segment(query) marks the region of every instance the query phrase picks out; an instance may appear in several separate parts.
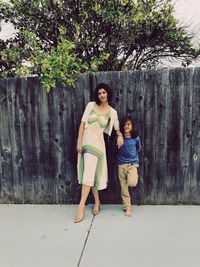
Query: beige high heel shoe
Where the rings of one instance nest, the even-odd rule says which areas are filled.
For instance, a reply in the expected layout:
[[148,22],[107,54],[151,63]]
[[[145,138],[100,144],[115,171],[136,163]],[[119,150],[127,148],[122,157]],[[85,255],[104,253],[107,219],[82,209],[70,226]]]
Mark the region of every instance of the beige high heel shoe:
[[92,209],[92,214],[94,215],[98,215],[100,211],[100,204],[95,208],[94,206]]
[[74,223],[78,223],[82,221],[83,221],[85,214],[85,207],[83,208],[82,209],[81,213],[80,210],[81,208],[79,206],[74,220]]

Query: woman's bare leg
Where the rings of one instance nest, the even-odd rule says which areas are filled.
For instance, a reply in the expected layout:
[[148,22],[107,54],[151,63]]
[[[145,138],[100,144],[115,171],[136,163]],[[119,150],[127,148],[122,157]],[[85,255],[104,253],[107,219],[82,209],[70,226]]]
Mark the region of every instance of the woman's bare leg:
[[85,208],[85,204],[91,187],[86,185],[82,185],[81,198],[77,211],[75,218],[75,221],[73,222],[79,222],[83,220],[84,216]]
[[89,193],[90,191],[90,189],[91,187],[87,185],[85,185],[83,183],[82,188],[81,195],[81,199],[79,205],[80,207],[84,207]]
[[100,201],[99,197],[99,193],[97,189],[95,189],[97,188],[93,186],[92,188],[92,192],[94,197],[95,202],[92,212],[93,210],[93,214],[96,215],[99,213]]

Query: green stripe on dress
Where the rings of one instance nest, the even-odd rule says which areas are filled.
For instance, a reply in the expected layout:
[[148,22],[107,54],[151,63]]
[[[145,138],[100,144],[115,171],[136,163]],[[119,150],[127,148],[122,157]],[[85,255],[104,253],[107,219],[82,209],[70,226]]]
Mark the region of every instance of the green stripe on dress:
[[107,125],[107,121],[105,126],[104,124],[103,124],[99,121],[99,117],[103,117],[108,120],[110,116],[110,111],[105,114],[99,115],[93,110],[90,112],[90,115],[93,114],[97,115],[97,118],[93,119],[89,118],[88,120],[88,124],[90,125],[96,122],[99,124],[100,128],[105,128],[106,125]]
[[79,178],[81,185],[83,181],[83,174],[84,166],[84,162],[83,155],[81,155],[79,161]]
[[89,113],[92,114],[96,114],[98,116],[103,116],[108,118],[109,116],[110,118],[110,111],[106,112],[108,113],[102,114],[100,115],[96,113],[94,109],[91,109],[93,110]]
[[90,125],[96,122],[98,123],[100,128],[105,128],[105,125],[103,125],[98,121],[100,120],[96,120],[92,121],[88,121],[89,126]]
[[80,176],[79,178],[82,185],[83,179],[84,161],[83,154],[85,153],[89,153],[97,157],[98,159],[96,168],[95,177],[95,186],[98,190],[99,182],[100,184],[100,179],[102,174],[103,166],[104,153],[98,149],[90,145],[84,145],[83,148],[82,154],[80,158],[79,169]]

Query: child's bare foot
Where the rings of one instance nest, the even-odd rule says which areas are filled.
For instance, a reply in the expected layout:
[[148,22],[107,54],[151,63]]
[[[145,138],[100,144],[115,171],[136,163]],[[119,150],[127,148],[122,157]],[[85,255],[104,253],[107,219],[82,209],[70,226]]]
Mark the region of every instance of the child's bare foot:
[[132,216],[131,209],[132,208],[127,208],[125,212],[125,216],[130,217]]

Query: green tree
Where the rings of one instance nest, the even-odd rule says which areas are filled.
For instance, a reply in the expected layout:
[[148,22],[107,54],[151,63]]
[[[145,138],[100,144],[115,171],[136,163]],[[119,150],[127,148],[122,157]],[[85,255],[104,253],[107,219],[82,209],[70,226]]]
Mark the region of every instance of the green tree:
[[[70,0],[66,1],[52,0],[11,0],[10,3],[1,3],[0,8],[0,19],[4,19],[14,24],[17,29],[21,30],[25,29],[34,33],[41,43],[41,49],[46,52],[57,48],[59,44],[59,31],[60,27],[65,28],[65,40],[74,44],[73,51],[74,55],[82,61],[86,65],[88,70],[92,69],[94,62],[97,70],[102,71],[148,68],[155,67],[162,58],[175,58],[181,60],[184,65],[189,65],[193,59],[197,58],[200,52],[199,48],[195,48],[192,44],[192,35],[188,34],[185,26],[180,25],[179,21],[174,17],[173,12],[174,8],[171,0],[83,0]],[[24,38],[20,30],[14,39],[7,41],[6,46],[8,47],[17,45],[23,49],[25,45]],[[1,62],[1,66],[6,63]],[[5,67],[3,68],[9,68],[9,65]]]
[[[19,43],[14,44],[8,48],[4,48],[1,53],[1,59],[4,63],[4,71],[2,71],[1,77],[18,76],[26,77],[30,75],[37,75],[39,78],[44,88],[49,92],[50,90],[55,88],[58,83],[64,88],[67,84],[74,86],[74,82],[76,78],[77,74],[88,70],[87,66],[81,59],[77,58],[73,52],[75,45],[71,42],[67,40],[63,37],[65,30],[60,27],[59,41],[58,39],[57,48],[53,47],[48,51],[43,51],[41,41],[37,38],[35,34],[26,30],[21,31],[20,33],[23,38],[24,44],[22,48]],[[104,56],[103,58],[96,60],[95,58],[92,62],[90,70],[95,72],[99,63],[100,65],[103,59],[104,61]],[[6,68],[5,64],[9,64],[10,68]]]

